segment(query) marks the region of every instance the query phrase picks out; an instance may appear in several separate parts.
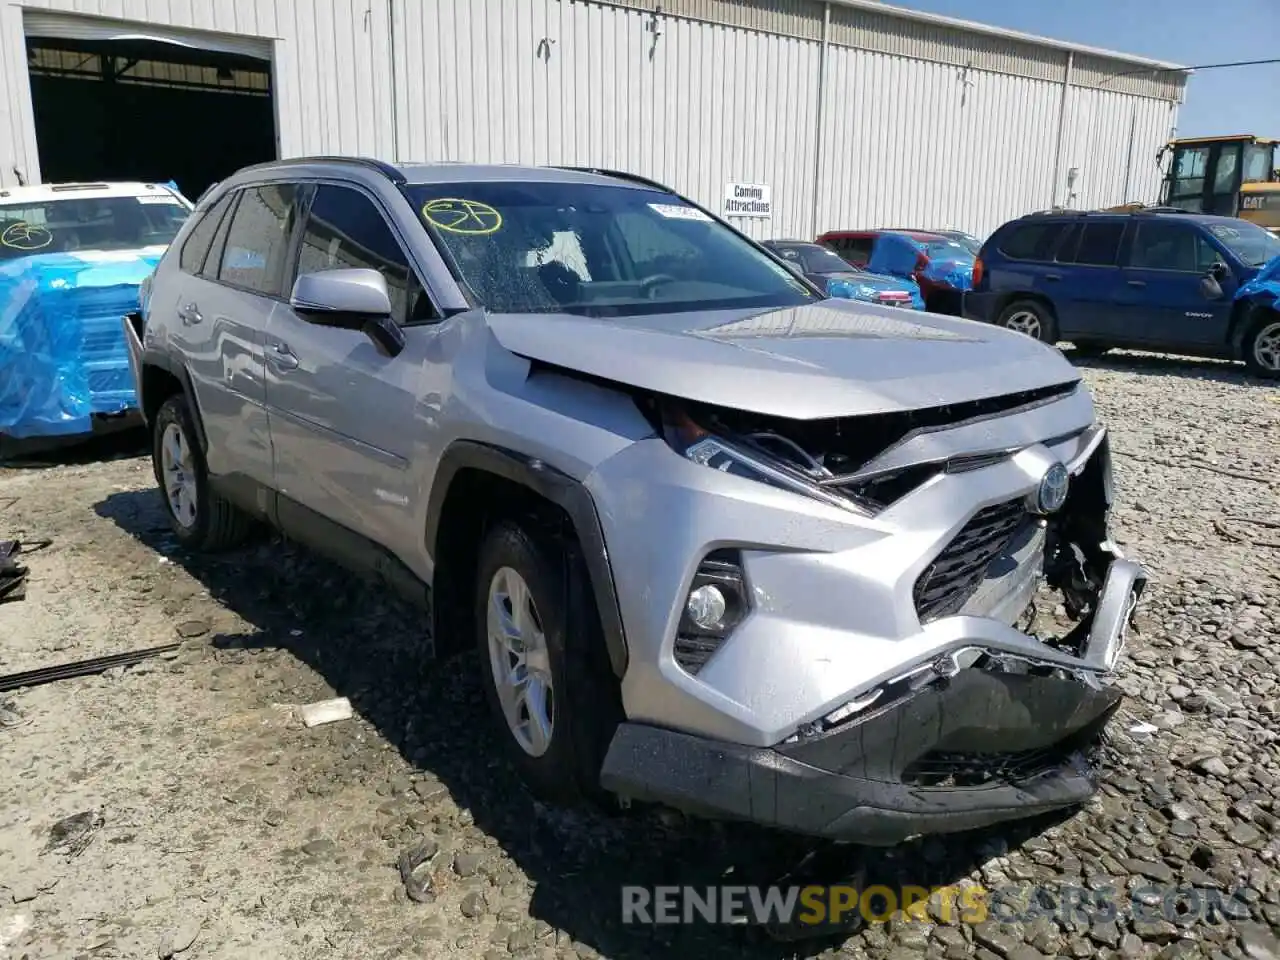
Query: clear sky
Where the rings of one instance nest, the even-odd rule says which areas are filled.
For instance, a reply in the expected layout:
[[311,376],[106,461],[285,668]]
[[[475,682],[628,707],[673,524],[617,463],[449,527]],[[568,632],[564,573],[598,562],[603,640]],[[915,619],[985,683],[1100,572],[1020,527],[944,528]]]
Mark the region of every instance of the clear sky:
[[[1280,58],[1280,0],[887,0],[890,4],[1186,65]],[[1178,136],[1248,133],[1280,138],[1280,64],[1207,71],[1190,77],[1178,121]]]

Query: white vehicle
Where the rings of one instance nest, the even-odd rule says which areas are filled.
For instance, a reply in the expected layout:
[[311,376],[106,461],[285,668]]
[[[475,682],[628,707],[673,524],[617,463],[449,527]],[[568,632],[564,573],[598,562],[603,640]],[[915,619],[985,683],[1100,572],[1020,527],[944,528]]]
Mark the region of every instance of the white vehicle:
[[137,404],[119,319],[138,307],[140,290],[191,212],[192,205],[173,184],[134,182],[29,185],[0,190],[0,372],[0,436],[11,451],[16,442],[54,437],[72,438],[134,422]]

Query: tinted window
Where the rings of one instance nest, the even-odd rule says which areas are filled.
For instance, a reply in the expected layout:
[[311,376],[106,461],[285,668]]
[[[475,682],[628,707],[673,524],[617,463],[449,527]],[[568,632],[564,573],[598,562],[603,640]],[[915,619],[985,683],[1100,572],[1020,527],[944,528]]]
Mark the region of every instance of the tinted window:
[[234,212],[222,251],[218,279],[248,290],[273,296],[280,295],[282,268],[287,250],[291,217],[296,190],[294,184],[272,184],[241,190],[241,198]]
[[1057,241],[1062,237],[1069,225],[1069,221],[1057,220],[1056,221],[1026,222],[1013,227],[999,243],[999,249],[1006,256],[1013,259],[1030,260],[1047,260],[1051,254]]
[[392,316],[400,323],[431,318],[431,311],[399,242],[378,208],[366,195],[353,188],[322,184],[318,186],[310,210],[299,253],[297,273],[303,275],[332,269],[365,268],[378,270],[385,279],[392,306]]
[[1106,221],[1102,222],[1085,222],[1073,262],[1085,265],[1111,266],[1116,264],[1121,240],[1124,230],[1124,223],[1120,221]]
[[1129,257],[1130,266],[1135,268],[1204,273],[1218,258],[1212,247],[1196,229],[1186,224],[1156,221],[1142,223],[1138,226]]
[[483,305],[493,312],[528,314],[555,312],[603,317],[633,316],[701,310],[782,308],[814,302],[819,296],[782,264],[700,210],[665,192],[613,184],[542,181],[492,181],[488,182],[411,186],[406,189],[424,224]]
[[850,264],[833,251],[815,244],[815,245],[801,247],[801,255],[805,268],[809,272],[817,274],[829,274],[847,272],[850,268]]
[[228,194],[203,214],[191,231],[183,245],[180,257],[180,269],[185,273],[198,274],[202,271],[220,222],[231,203],[232,195]]

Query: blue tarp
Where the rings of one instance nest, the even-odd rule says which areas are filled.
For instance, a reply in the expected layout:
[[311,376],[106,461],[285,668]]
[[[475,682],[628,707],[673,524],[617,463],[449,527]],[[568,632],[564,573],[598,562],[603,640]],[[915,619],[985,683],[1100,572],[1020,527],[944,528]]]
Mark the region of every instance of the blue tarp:
[[1280,255],[1265,263],[1254,276],[1240,287],[1236,294],[1236,300],[1252,299],[1271,307],[1280,309]]
[[922,255],[928,257],[928,263],[921,275],[923,279],[957,290],[971,289],[974,260],[962,246],[954,242],[948,242],[943,246],[933,247],[903,234],[887,233],[878,238],[866,269],[871,272],[912,278]]
[[120,320],[137,307],[140,282],[151,273],[162,255],[130,253],[40,254],[0,264],[0,433],[18,439],[42,436],[66,436],[90,432],[92,415],[120,413],[138,405]]

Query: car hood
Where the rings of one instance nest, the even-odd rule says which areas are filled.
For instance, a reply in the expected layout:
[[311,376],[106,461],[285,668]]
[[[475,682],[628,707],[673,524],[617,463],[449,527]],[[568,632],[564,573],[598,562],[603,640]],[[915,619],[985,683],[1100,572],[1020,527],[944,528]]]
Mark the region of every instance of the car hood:
[[844,281],[855,284],[861,285],[878,292],[894,291],[909,292],[916,285],[912,281],[891,276],[870,273],[848,272],[844,273],[835,273],[827,275],[827,279]]
[[827,300],[810,306],[768,311],[719,311],[626,318],[595,318],[567,315],[488,315],[491,333],[504,348],[527,359],[670,396],[757,413],[799,419],[865,415],[940,406],[1077,381],[1081,377],[1059,352],[1029,337],[994,326],[954,318],[913,313],[858,301]]

